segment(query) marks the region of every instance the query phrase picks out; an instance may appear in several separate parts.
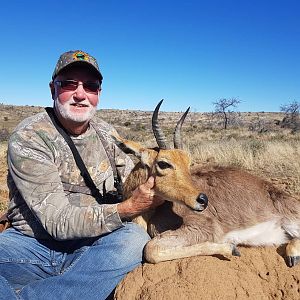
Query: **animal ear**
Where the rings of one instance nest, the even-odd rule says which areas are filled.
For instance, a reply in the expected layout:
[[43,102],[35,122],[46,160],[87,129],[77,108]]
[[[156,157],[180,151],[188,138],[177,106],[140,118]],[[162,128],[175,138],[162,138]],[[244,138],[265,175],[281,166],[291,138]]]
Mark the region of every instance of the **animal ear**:
[[154,163],[155,159],[157,155],[157,153],[156,151],[151,149],[143,148],[141,151],[141,155],[140,160],[142,164],[150,168],[151,170]]
[[157,152],[153,150],[142,147],[139,143],[133,141],[127,140],[119,136],[117,132],[112,132],[111,136],[119,148],[124,152],[128,154],[132,154],[135,156],[140,160],[142,164],[147,166],[151,168],[155,159]]
[[136,156],[136,157],[140,159],[142,154],[141,153],[143,148],[140,144],[133,141],[127,140],[123,138],[115,131],[111,133],[112,140],[113,139],[118,147],[124,152],[128,154],[132,154]]

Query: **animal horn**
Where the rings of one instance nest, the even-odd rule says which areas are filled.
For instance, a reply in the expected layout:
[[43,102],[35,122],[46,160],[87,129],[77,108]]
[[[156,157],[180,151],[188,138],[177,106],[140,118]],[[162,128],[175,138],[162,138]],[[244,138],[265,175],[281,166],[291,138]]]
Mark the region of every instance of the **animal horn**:
[[177,123],[176,128],[175,126],[174,137],[174,148],[177,149],[183,149],[183,147],[181,135],[181,129],[185,119],[190,109],[190,107],[188,107],[188,108]]
[[158,123],[158,112],[161,105],[163,101],[163,98],[157,105],[153,113],[152,120],[152,129],[157,143],[160,149],[167,149],[166,138],[163,133]]

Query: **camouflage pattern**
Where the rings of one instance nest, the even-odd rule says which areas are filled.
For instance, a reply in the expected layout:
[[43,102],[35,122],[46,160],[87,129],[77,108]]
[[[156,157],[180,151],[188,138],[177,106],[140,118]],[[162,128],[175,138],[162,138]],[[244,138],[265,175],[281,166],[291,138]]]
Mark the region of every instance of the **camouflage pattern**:
[[[27,235],[42,239],[48,239],[52,238],[59,240],[77,239],[96,236],[112,231],[122,226],[122,223],[116,209],[117,204],[99,204],[91,195],[85,184],[68,145],[55,128],[46,112],[44,112],[23,120],[15,130],[10,137],[8,149],[8,164],[9,168],[8,183],[10,194],[10,202],[8,216],[15,228]],[[95,118],[87,131],[83,134],[72,138],[96,186],[102,191],[104,184],[107,191],[114,191],[114,181],[112,169],[109,160],[94,126],[100,131],[110,146],[115,159],[118,171],[123,182],[131,171],[133,164],[129,157],[122,152],[112,141],[110,135],[114,128],[100,119]]]
[[52,81],[57,76],[60,71],[71,64],[76,63],[84,63],[88,65],[94,69],[98,75],[100,81],[102,81],[103,77],[101,73],[97,62],[95,58],[89,54],[81,50],[75,50],[73,51],[69,51],[62,54],[59,58],[57,62],[52,76]]

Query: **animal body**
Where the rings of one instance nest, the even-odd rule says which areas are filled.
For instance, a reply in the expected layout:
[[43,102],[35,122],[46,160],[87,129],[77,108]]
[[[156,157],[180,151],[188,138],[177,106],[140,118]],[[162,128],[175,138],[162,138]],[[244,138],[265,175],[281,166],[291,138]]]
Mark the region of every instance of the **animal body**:
[[[211,167],[205,168],[198,166],[190,169],[190,158],[187,152],[180,149],[167,149],[164,136],[157,123],[157,116],[162,100],[156,108],[153,115],[152,126],[159,148],[155,149],[148,149],[135,142],[125,140],[118,136],[114,137],[118,145],[126,152],[134,154],[140,161],[135,167],[125,183],[125,192],[127,196],[140,184],[145,182],[150,175],[155,176],[155,193],[168,201],[150,214],[144,216],[144,225],[153,239],[145,246],[145,257],[151,263],[198,255],[211,255],[215,254],[240,256],[237,245],[259,246],[278,245],[288,243],[286,247],[286,261],[289,266],[295,266],[300,261],[300,200],[278,189],[268,182],[239,169],[220,167]],[[176,126],[174,142],[175,148],[182,148],[181,129],[188,109]]]

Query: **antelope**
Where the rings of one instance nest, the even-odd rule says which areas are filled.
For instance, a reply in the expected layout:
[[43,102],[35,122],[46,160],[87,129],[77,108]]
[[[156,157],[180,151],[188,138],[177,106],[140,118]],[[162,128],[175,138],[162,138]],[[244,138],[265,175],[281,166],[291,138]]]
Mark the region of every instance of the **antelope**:
[[286,250],[286,264],[291,267],[296,265],[300,260],[300,200],[277,188],[268,182],[242,170],[229,167],[201,167],[200,165],[190,168],[191,160],[189,154],[182,149],[181,128],[189,109],[184,114],[177,123],[174,133],[174,149],[168,149],[164,135],[158,124],[158,112],[163,99],[155,108],[152,119],[152,128],[159,148],[150,149],[142,147],[139,143],[124,139],[115,133],[113,137],[117,144],[123,151],[135,155],[139,161],[125,182],[124,187],[125,199],[140,184],[145,182],[151,175],[155,177],[155,194],[161,197],[167,201],[150,214],[141,217],[145,221],[139,223],[144,225],[152,238],[144,248],[146,261],[152,263],[199,255],[207,255],[240,256],[237,245],[260,246],[281,245],[287,243]]

